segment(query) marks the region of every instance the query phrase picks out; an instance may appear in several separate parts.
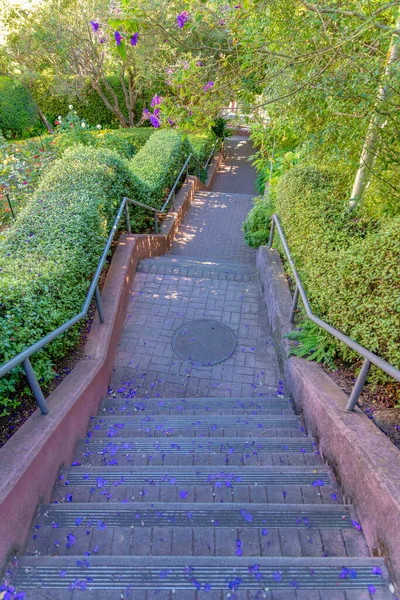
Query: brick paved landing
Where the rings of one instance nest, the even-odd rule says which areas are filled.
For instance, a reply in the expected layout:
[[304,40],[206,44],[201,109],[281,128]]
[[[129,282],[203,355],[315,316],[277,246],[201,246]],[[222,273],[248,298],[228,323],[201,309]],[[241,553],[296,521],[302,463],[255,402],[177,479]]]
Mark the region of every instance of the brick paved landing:
[[[61,472],[50,504],[40,506],[24,555],[20,560],[13,581],[26,600],[262,600],[393,600],[383,560],[371,557],[353,507],[345,506],[333,475],[321,459],[315,441],[307,435],[279,381],[275,354],[254,262],[254,252],[244,246],[240,225],[251,205],[250,190],[254,176],[244,158],[251,152],[248,141],[234,140],[235,154],[217,177],[215,188],[229,188],[230,193],[215,191],[198,194],[170,254],[141,262],[136,275],[112,381],[114,391],[102,401],[98,415],[91,418],[86,438],[78,441],[72,465]],[[206,317],[227,323],[238,335],[238,352],[225,363],[212,367],[197,368],[173,355],[170,335],[185,322]]]

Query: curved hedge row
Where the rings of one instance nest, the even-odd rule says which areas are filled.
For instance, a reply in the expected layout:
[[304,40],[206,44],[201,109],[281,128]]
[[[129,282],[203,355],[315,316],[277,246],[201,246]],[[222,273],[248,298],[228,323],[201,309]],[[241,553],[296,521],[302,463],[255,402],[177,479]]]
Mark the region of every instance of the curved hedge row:
[[[143,185],[132,173],[128,163],[109,150],[96,150],[91,148],[80,147],[67,151],[62,159],[57,160],[43,177],[29,204],[20,214],[14,225],[6,231],[0,243],[1,284],[0,337],[4,342],[0,349],[0,364],[8,360],[76,314],[82,305],[92,276],[107,238],[112,220],[123,196],[132,194]],[[53,378],[52,361],[61,358],[76,343],[78,332],[76,328],[53,342],[31,358],[37,375],[46,383]],[[21,368],[17,368],[0,380],[1,405],[7,411],[17,402],[11,398],[16,386],[21,379]]]
[[[164,202],[166,191],[174,182],[191,148],[187,139],[175,130],[150,131],[143,134],[140,144],[147,137],[148,141],[130,162],[111,150],[82,145],[67,149],[61,158],[57,159],[42,176],[37,189],[28,205],[20,212],[16,221],[4,234],[0,242],[1,285],[0,290],[0,338],[6,342],[0,347],[0,364],[5,362],[76,314],[82,305],[117,210],[124,195],[158,207]],[[78,339],[79,327],[75,327],[32,357],[32,363],[39,378],[45,383],[54,379],[53,363],[68,353]],[[7,413],[20,402],[15,396],[16,386],[24,380],[22,368],[17,368],[0,380],[0,409]],[[152,212],[130,207],[133,231],[141,231],[152,218]],[[111,146],[120,135],[131,143],[129,131],[113,132],[107,141]]]

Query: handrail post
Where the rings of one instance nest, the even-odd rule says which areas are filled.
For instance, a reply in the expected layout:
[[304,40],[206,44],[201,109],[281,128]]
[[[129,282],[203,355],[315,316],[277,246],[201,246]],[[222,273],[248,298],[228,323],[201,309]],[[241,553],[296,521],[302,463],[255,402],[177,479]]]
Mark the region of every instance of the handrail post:
[[295,314],[297,310],[298,301],[299,295],[299,288],[296,284],[296,286],[292,303],[290,317],[290,322],[293,324],[295,321]]
[[155,233],[158,234],[159,232],[158,221],[157,212],[154,212],[154,225]]
[[126,200],[125,209],[126,225],[127,229],[127,233],[129,234],[133,233],[131,231],[130,217],[129,212],[129,204]]
[[102,302],[99,287],[97,284],[95,291],[95,294],[96,300],[99,316],[100,323],[104,323],[104,314]]
[[367,378],[371,363],[366,357],[361,369],[354,386],[349,399],[346,409],[348,411],[354,411],[356,404],[361,392]]
[[49,409],[38,381],[28,357],[22,363],[28,382],[35,398],[40,409],[42,415],[46,415],[49,413]]
[[16,218],[13,209],[11,201],[8,193],[6,194],[7,202],[9,206],[13,220],[17,219]]
[[275,226],[275,222],[273,218],[272,218],[271,222],[271,226],[269,240],[268,246],[270,250],[272,248],[274,236]]

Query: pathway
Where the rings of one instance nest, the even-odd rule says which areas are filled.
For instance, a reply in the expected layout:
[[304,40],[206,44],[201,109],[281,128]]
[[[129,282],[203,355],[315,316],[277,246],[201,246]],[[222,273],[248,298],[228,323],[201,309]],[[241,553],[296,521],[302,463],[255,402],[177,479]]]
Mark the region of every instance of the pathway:
[[[371,558],[353,508],[344,505],[333,476],[319,456],[316,444],[307,434],[284,394],[255,266],[255,253],[244,245],[241,225],[252,203],[255,176],[245,158],[252,152],[248,139],[233,138],[229,144],[230,157],[221,168],[212,191],[198,193],[169,255],[141,262],[135,279],[108,397],[101,404],[99,414],[91,419],[86,439],[78,441],[74,464],[59,475],[52,504],[41,506],[15,579],[16,587],[26,593],[26,600],[128,599],[139,600],[261,600],[373,600],[391,598],[383,560]],[[192,320],[207,322],[207,336],[198,337]],[[175,339],[186,360],[177,357],[171,345],[172,334],[181,327]],[[236,352],[228,348],[233,339],[232,330],[237,338]],[[214,335],[221,323],[231,328]]]

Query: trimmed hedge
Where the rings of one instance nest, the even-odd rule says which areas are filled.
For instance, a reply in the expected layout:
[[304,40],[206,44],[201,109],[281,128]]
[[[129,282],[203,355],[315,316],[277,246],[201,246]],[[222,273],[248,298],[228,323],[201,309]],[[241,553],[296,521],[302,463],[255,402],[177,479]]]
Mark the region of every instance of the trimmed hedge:
[[188,140],[193,152],[203,166],[204,166],[209,156],[214,142],[214,137],[206,133],[193,133],[188,135]]
[[155,131],[153,128],[149,128],[124,129],[93,132],[92,134],[95,139],[95,147],[100,148],[106,148],[118,152],[119,155],[129,159],[136,155],[146,143],[150,137]]
[[157,208],[161,208],[164,201],[167,190],[172,187],[191,149],[190,145],[187,138],[183,138],[182,134],[174,130],[169,130],[165,129],[156,132],[130,162],[133,173],[144,183],[148,190],[144,195],[141,195],[141,190],[137,190],[135,198]]
[[[133,175],[128,163],[109,150],[98,150],[81,146],[67,151],[62,159],[57,160],[42,177],[38,188],[29,204],[20,214],[14,225],[5,232],[0,243],[1,285],[0,326],[0,338],[3,342],[0,348],[0,364],[8,360],[76,314],[82,305],[117,209],[123,196],[132,194],[142,187],[142,183]],[[63,357],[74,345],[78,339],[79,329],[75,328],[58,338],[43,350],[32,357],[32,363],[39,378],[45,383],[54,378],[53,362]],[[16,368],[0,380],[0,405],[7,412],[18,403],[13,397],[17,385],[21,380],[22,368]]]
[[34,126],[38,119],[37,107],[28,88],[17,82],[12,78],[4,76],[0,76],[0,131],[6,138],[21,136],[25,130]]
[[[346,209],[346,186],[341,175],[332,171],[315,167],[295,167],[281,177],[277,185],[275,203],[291,252],[308,294],[313,311],[319,316],[367,348],[396,366],[400,367],[400,345],[398,339],[400,327],[400,216],[374,222],[364,216],[362,206],[357,213],[349,213]],[[331,356],[336,356],[348,362],[360,361],[360,357],[334,338],[321,330],[320,337],[321,343]],[[374,370],[375,379],[384,380],[385,376],[380,370]]]

